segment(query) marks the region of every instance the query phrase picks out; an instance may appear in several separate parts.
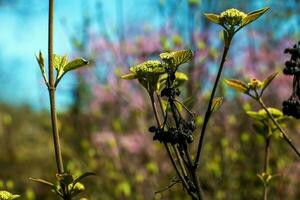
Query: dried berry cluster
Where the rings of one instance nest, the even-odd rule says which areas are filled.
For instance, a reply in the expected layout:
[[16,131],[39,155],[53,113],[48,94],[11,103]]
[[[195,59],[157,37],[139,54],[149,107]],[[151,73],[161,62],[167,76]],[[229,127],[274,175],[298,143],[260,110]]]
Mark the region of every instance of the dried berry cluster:
[[167,143],[183,145],[193,142],[193,133],[196,128],[194,119],[194,115],[189,111],[189,116],[187,120],[183,118],[179,110],[178,105],[174,102],[180,102],[175,98],[180,95],[180,90],[172,85],[175,80],[174,71],[169,71],[167,81],[167,85],[161,92],[161,97],[166,99],[168,104],[168,108],[170,108],[165,111],[169,112],[172,117],[175,124],[173,127],[170,123],[170,120],[168,120],[168,112],[166,114],[164,122],[161,127],[157,127],[153,126],[149,128],[149,131],[154,133],[153,140],[157,140],[163,143]]
[[298,119],[300,118],[300,67],[300,42],[299,42],[292,47],[294,48],[289,48],[285,49],[284,53],[287,53],[291,55],[291,56],[290,60],[285,62],[285,67],[282,72],[286,75],[293,75],[293,90],[292,94],[289,99],[283,102],[283,113],[286,115],[292,116]]

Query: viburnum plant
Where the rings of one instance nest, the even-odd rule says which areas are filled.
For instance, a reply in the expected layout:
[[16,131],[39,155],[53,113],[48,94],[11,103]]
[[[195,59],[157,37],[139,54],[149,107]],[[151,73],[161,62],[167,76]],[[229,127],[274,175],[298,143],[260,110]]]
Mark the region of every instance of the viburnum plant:
[[[95,174],[92,172],[87,172],[75,178],[70,172],[65,171],[62,155],[61,149],[60,138],[59,132],[57,124],[57,118],[55,102],[55,92],[58,85],[63,76],[68,72],[79,68],[88,64],[88,62],[82,58],[76,58],[70,61],[68,60],[66,54],[65,56],[61,56],[53,54],[53,38],[54,4],[54,0],[49,0],[48,37],[48,80],[46,74],[43,54],[40,51],[36,58],[38,63],[41,71],[42,76],[49,92],[51,117],[53,139],[57,169],[58,173],[56,175],[57,183],[52,183],[43,179],[29,178],[32,180],[47,186],[61,198],[65,200],[70,200],[84,190],[85,190],[85,186],[79,182],[86,177]],[[54,79],[54,69],[56,72],[56,76]]]
[[213,14],[205,14],[206,18],[212,22],[222,26],[223,28],[224,48],[222,58],[209,100],[202,127],[198,146],[195,154],[190,152],[190,144],[193,142],[196,128],[195,123],[195,114],[187,108],[187,107],[179,98],[181,92],[179,86],[189,79],[183,72],[179,72],[181,65],[193,60],[193,52],[190,50],[185,50],[170,52],[166,52],[159,55],[161,60],[154,60],[146,61],[130,68],[130,73],[122,76],[121,78],[129,80],[136,79],[145,88],[149,95],[155,119],[156,119],[156,125],[149,128],[149,131],[154,134],[153,139],[159,141],[164,145],[178,178],[172,185],[180,182],[183,186],[184,190],[189,194],[192,199],[197,200],[203,199],[202,190],[200,184],[198,172],[200,161],[201,150],[204,142],[204,138],[209,120],[213,112],[222,104],[223,97],[214,97],[216,92],[229,49],[233,38],[236,33],[244,27],[257,19],[269,9],[265,8],[247,14],[236,9],[230,9],[223,12],[219,15]]
[[261,109],[257,112],[251,111],[246,112],[250,117],[255,119],[254,127],[257,133],[263,134],[265,141],[265,153],[264,170],[261,174],[257,174],[263,183],[264,187],[264,199],[266,200],[268,195],[268,185],[274,176],[268,172],[269,158],[269,153],[271,138],[275,136],[275,138],[282,138],[289,145],[300,159],[300,152],[292,142],[291,138],[288,135],[283,128],[283,123],[287,118],[287,116],[291,116],[296,118],[300,118],[299,112],[300,108],[299,93],[300,85],[299,81],[300,67],[300,52],[299,43],[290,48],[288,48],[283,52],[291,54],[290,60],[285,63],[285,67],[282,72],[286,75],[293,75],[293,91],[291,97],[287,100],[283,102],[283,112],[275,108],[271,108],[266,105],[262,98],[265,90],[270,84],[278,74],[278,72],[276,72],[267,77],[263,82],[257,79],[251,79],[251,81],[247,83],[243,81],[233,79],[225,80],[225,83],[239,92],[243,93],[250,97],[254,100],[260,105]]

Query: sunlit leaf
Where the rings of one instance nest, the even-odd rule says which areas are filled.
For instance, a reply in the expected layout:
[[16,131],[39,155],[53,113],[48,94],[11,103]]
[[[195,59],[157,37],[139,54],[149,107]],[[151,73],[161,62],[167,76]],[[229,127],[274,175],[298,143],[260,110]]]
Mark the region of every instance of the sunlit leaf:
[[64,71],[66,72],[72,70],[77,69],[88,64],[88,61],[82,58],[77,58],[67,63],[64,67]]
[[85,188],[85,187],[82,183],[78,182],[74,185],[72,184],[69,185],[69,189],[71,192],[71,196],[73,197],[77,195],[86,189]]
[[279,73],[277,72],[274,73],[269,76],[263,81],[261,89],[262,89],[261,94],[263,93],[263,92],[267,87],[274,79],[277,75]]
[[62,70],[64,68],[68,61],[67,60],[67,56],[65,55],[66,56],[62,56],[54,54],[53,57],[53,62],[54,68],[58,71]]
[[243,17],[242,24],[240,25],[244,26],[254,21],[264,14],[266,12],[269,10],[269,7],[268,7],[258,10],[255,11],[247,14],[247,15],[244,19]]
[[44,67],[45,69],[44,64],[44,59],[43,55],[41,51],[40,50],[38,55],[36,55],[36,59],[39,65],[42,72],[43,74],[45,71]]
[[147,61],[146,61],[137,65],[130,67],[130,69],[129,70],[137,75],[137,77],[141,77],[145,78],[154,76],[159,75],[165,73],[165,69],[163,67],[161,62],[157,60],[149,60]]
[[191,50],[182,50],[180,51],[176,51],[172,53],[174,57],[175,61],[175,65],[179,66],[180,65],[189,61],[192,59],[194,54],[193,53]]
[[257,175],[259,178],[263,183],[263,184],[267,184],[272,180],[273,176],[271,174],[263,172],[264,173],[258,174]]
[[204,16],[210,21],[216,24],[221,24],[219,17],[220,16],[215,14],[209,13],[205,13]]
[[[258,112],[252,111],[247,111],[246,113],[252,118],[256,120],[264,120],[268,119],[268,115],[266,111],[264,109],[260,109]],[[283,118],[283,114],[282,111],[278,110],[279,109],[268,107],[270,108],[267,108],[269,113],[273,116],[276,120],[281,118],[282,116]]]
[[239,80],[231,79],[229,80],[225,80],[225,83],[229,86],[238,91],[243,93],[247,93],[249,89],[248,85],[245,83]]
[[20,197],[20,195],[15,195],[7,191],[0,191],[0,200],[11,200],[16,199]]
[[211,110],[211,112],[214,112],[218,110],[222,104],[224,99],[223,97],[215,97],[213,100]]
[[138,76],[134,73],[130,73],[128,74],[122,75],[121,78],[126,80],[130,80],[138,78],[136,77]]
[[168,53],[168,52],[160,54],[160,58],[164,61],[168,63],[170,63],[176,67],[189,61],[193,58],[193,52],[190,50],[179,50],[181,51],[176,51]]

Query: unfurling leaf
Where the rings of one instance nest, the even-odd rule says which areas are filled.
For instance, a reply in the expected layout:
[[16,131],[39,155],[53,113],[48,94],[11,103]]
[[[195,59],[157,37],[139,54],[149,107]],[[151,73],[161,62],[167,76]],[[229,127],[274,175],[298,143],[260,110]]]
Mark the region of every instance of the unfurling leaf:
[[42,179],[32,178],[28,178],[31,180],[36,182],[47,186],[51,188],[52,189],[56,190],[56,186],[52,183],[48,181]]
[[211,112],[214,112],[218,110],[222,104],[224,99],[223,97],[215,97],[212,102]]
[[41,73],[43,77],[44,81],[47,86],[49,86],[48,81],[46,77],[45,68],[44,59],[43,55],[41,51],[40,50],[38,55],[36,55],[36,58],[39,65]]
[[67,62],[67,58],[66,54],[65,56],[62,56],[54,54],[53,57],[53,63],[54,67],[58,72],[64,68],[68,61]]
[[262,181],[264,185],[268,184],[272,179],[273,177],[271,174],[263,172],[264,173],[258,174],[257,175],[261,181]]
[[192,59],[194,54],[193,53],[191,50],[179,50],[181,51],[176,51],[168,53],[168,52],[160,54],[160,57],[163,61],[171,64],[176,68],[182,64],[183,64],[191,60]]
[[209,13],[205,13],[204,16],[210,21],[216,24],[221,24],[219,17],[220,16],[215,14]]
[[175,60],[175,64],[178,66],[189,61],[193,58],[193,52],[190,50],[180,50],[182,51],[177,51],[173,52],[173,55]]
[[77,69],[88,64],[88,61],[82,58],[77,58],[67,63],[64,67],[64,71],[66,72],[72,70]]
[[20,197],[20,195],[15,195],[7,191],[0,191],[0,200],[11,200],[16,199]]
[[127,74],[120,76],[122,79],[129,80],[136,79],[137,77],[138,76],[134,73],[130,73],[128,74]]
[[57,78],[55,82],[55,86],[57,86],[62,77],[69,71],[74,70],[88,64],[88,63],[89,62],[82,58],[77,58],[69,62],[67,59],[67,56],[63,56],[55,55],[53,56],[54,62],[54,66],[57,71]]
[[74,185],[75,184],[71,184],[69,185],[69,189],[71,192],[71,196],[73,197],[77,195],[86,189],[85,188],[85,187],[82,183],[78,182]]
[[273,81],[276,76],[277,76],[278,72],[276,72],[272,74],[265,79],[262,84],[262,89],[261,87],[262,91],[261,94],[262,94],[266,87]]
[[238,91],[243,93],[247,93],[249,90],[249,88],[247,84],[241,81],[233,79],[229,79],[231,80],[225,80],[225,83],[229,86]]
[[86,172],[84,173],[78,177],[74,179],[73,184],[75,184],[82,180],[83,179],[89,176],[93,176],[97,175],[93,172]]
[[36,59],[40,67],[42,73],[45,73],[45,71],[44,67],[45,69],[44,64],[44,58],[41,51],[40,50],[38,55],[36,55]]
[[257,19],[261,16],[270,9],[268,8],[270,7],[268,7],[258,10],[252,12],[247,14],[247,15],[244,19],[243,17],[242,24],[240,25],[244,26],[248,24],[249,24]]

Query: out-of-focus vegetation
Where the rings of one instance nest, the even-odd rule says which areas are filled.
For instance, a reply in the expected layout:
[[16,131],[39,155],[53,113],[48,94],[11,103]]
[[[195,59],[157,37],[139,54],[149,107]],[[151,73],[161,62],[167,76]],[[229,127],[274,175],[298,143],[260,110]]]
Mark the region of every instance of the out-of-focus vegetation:
[[[169,186],[175,174],[161,144],[152,141],[152,136],[147,130],[154,122],[147,94],[134,83],[121,81],[119,75],[127,71],[130,66],[144,61],[164,51],[189,48],[195,52],[195,59],[185,68],[190,80],[181,89],[189,107],[196,111],[197,126],[201,127],[212,81],[215,76],[222,46],[218,34],[219,29],[204,20],[203,13],[208,12],[218,13],[223,10],[232,7],[250,11],[266,6],[271,8],[262,23],[255,23],[242,31],[247,37],[236,37],[225,67],[223,78],[232,78],[243,79],[248,77],[263,78],[275,71],[281,71],[286,58],[283,53],[284,49],[299,40],[299,0],[277,1],[225,1],[157,0],[151,5],[157,7],[157,12],[152,20],[158,19],[159,27],[150,27],[145,24],[126,23],[125,17],[126,1],[119,0],[116,6],[118,26],[113,32],[104,19],[102,9],[105,1],[97,1],[97,15],[84,15],[75,35],[69,35],[70,41],[74,48],[74,55],[79,54],[92,62],[90,68],[79,70],[75,77],[77,84],[73,91],[73,105],[59,114],[59,123],[66,168],[77,176],[85,171],[93,171],[98,175],[85,180],[86,191],[79,196],[90,200],[107,199],[137,200],[148,199],[188,199],[178,184],[169,190],[155,194],[155,192]],[[264,137],[256,132],[252,126],[253,122],[245,111],[261,109],[257,105],[228,88],[224,83],[217,91],[218,96],[226,96],[225,101],[219,111],[213,115],[206,136],[201,164],[199,171],[202,186],[206,199],[262,199],[263,186],[257,174],[262,173],[264,154]],[[21,199],[34,200],[50,200],[56,197],[43,186],[31,182],[28,177],[37,177],[54,181],[56,171],[48,110],[35,110],[27,106],[13,106],[3,102],[0,107],[0,189],[21,195]],[[269,199],[300,199],[299,185],[300,163],[296,156],[282,140],[273,140],[271,148],[269,165],[272,172],[279,173],[269,186]],[[290,95],[292,82],[288,77],[279,74],[264,94],[264,98],[268,105],[281,109],[281,102]],[[299,130],[299,122],[293,118],[286,122],[285,129],[289,134],[296,146],[300,147]],[[0,1],[0,5],[7,5],[8,1]],[[198,142],[199,127],[195,137]],[[112,16],[116,12],[108,12]]]

